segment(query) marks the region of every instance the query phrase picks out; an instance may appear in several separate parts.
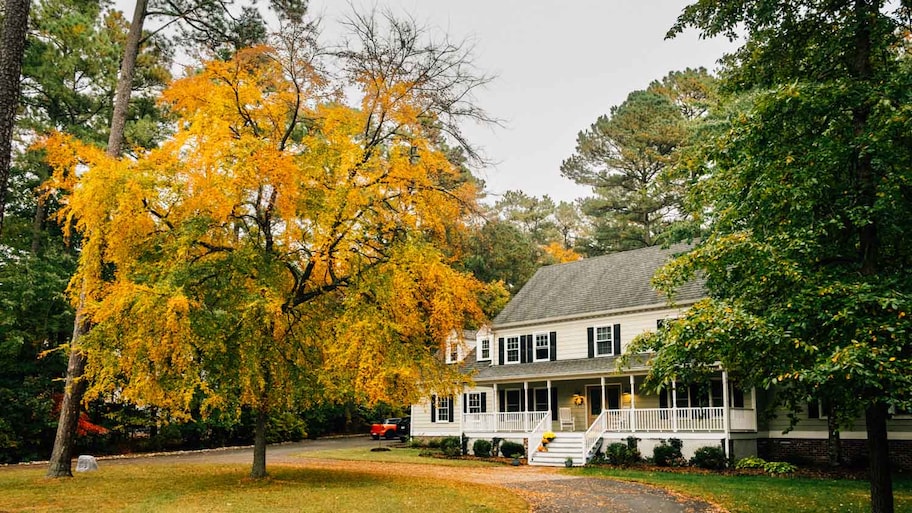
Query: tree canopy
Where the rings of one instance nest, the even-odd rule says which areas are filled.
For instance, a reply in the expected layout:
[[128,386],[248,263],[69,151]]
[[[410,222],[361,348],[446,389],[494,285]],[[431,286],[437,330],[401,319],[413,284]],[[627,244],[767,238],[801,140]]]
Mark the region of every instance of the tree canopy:
[[259,413],[253,475],[265,475],[265,420],[269,411],[331,397],[355,397],[366,402],[411,400],[426,389],[452,387],[456,376],[435,357],[438,347],[451,333],[483,318],[478,302],[484,287],[470,275],[455,271],[444,249],[474,204],[478,192],[436,143],[444,132],[463,144],[456,122],[462,116],[484,117],[468,100],[470,90],[484,81],[467,73],[466,53],[457,45],[424,46],[422,32],[408,22],[359,16],[352,22],[360,44],[340,54],[349,79],[363,94],[359,108],[345,105],[314,59],[317,52],[303,38],[280,38],[275,49],[262,47],[244,50],[228,61],[210,61],[200,73],[174,83],[162,97],[177,118],[177,132],[159,146],[130,159],[114,159],[95,148],[58,135],[43,144],[56,171],[56,186],[68,191],[64,215],[85,239],[74,283],[85,283],[86,314],[95,327],[84,339],[92,397],[114,392],[135,403],[162,406],[179,416],[200,396],[204,410],[250,407]]
[[792,406],[820,397],[840,404],[842,421],[864,414],[872,468],[872,511],[893,511],[886,441],[886,420],[890,408],[908,408],[912,399],[912,349],[909,314],[912,303],[912,281],[908,274],[912,253],[904,225],[912,210],[910,132],[910,75],[905,39],[910,18],[908,7],[868,1],[779,3],[760,0],[699,2],[686,8],[670,35],[694,25],[705,35],[737,35],[742,27],[748,39],[727,61],[725,88],[739,96],[723,134],[705,144],[691,171],[699,177],[690,197],[690,210],[706,231],[694,250],[672,262],[655,279],[666,292],[699,275],[705,279],[709,297],[691,308],[681,319],[630,349],[656,348],[651,377],[655,385],[670,378],[697,379],[718,362],[744,382],[765,388],[776,386],[779,399]]

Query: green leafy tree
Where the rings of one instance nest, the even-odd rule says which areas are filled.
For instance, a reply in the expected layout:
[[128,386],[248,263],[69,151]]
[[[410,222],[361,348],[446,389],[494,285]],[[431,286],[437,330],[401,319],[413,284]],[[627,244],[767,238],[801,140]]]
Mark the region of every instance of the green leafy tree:
[[593,220],[594,231],[585,248],[588,254],[600,254],[655,245],[664,242],[671,225],[682,217],[681,201],[682,185],[668,173],[678,162],[682,149],[692,142],[692,133],[715,101],[715,80],[703,69],[689,69],[682,72],[674,72],[643,90],[632,92],[622,104],[611,108],[610,114],[599,117],[589,129],[578,134],[575,154],[561,164],[562,175],[576,182],[593,188],[595,196],[583,200],[582,211]]
[[477,228],[468,236],[462,265],[478,279],[487,283],[501,281],[511,294],[515,294],[531,277],[540,265],[539,263],[544,256],[544,251],[519,229],[511,224],[496,219],[487,222]]
[[908,408],[912,402],[912,280],[908,274],[912,252],[905,226],[912,212],[912,147],[910,143],[912,74],[905,49],[910,17],[908,6],[860,0],[842,2],[741,0],[737,2],[705,1],[688,6],[669,35],[696,26],[704,36],[745,34],[744,46],[727,59],[726,87],[746,95],[748,108],[730,118],[726,133],[705,147],[701,179],[692,192],[692,210],[708,231],[696,248],[661,271],[655,281],[666,293],[700,273],[705,279],[710,298],[696,304],[683,318],[633,348],[657,348],[651,379],[654,384],[673,378],[698,379],[717,361],[746,383],[775,390],[780,401],[795,408],[814,397],[843,405],[842,421],[862,415],[867,429],[872,512],[886,513],[894,511],[886,429],[890,408]]

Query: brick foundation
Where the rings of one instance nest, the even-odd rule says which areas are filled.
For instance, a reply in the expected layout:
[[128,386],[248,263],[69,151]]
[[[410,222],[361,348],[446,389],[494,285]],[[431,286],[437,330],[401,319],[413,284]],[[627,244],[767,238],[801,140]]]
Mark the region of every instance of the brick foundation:
[[[824,464],[828,463],[827,452],[827,439],[757,439],[758,456],[769,461],[788,461],[798,465],[819,464]],[[891,464],[894,470],[912,470],[912,440],[889,440]],[[849,466],[866,467],[868,462],[867,440],[841,440],[843,459]]]

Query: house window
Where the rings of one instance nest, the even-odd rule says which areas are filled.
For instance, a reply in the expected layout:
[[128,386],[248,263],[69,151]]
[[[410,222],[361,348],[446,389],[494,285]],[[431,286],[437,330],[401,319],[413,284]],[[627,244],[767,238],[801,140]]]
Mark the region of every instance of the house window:
[[452,342],[447,344],[447,356],[446,363],[455,363],[460,360],[459,355],[459,347],[458,343]]
[[522,391],[517,389],[512,390],[505,390],[506,410],[508,412],[517,412],[521,411],[521,397]]
[[550,341],[548,333],[539,333],[534,336],[535,344],[534,349],[535,353],[535,361],[546,361],[550,360]]
[[481,397],[481,393],[467,393],[467,413],[482,413]]
[[534,411],[549,411],[548,398],[548,394],[549,392],[547,388],[535,388],[534,391]]
[[491,360],[491,340],[488,338],[482,338],[479,342],[478,360]]
[[808,402],[808,419],[827,419],[830,408],[830,404],[828,400],[813,400]]
[[520,342],[519,337],[508,337],[506,340],[506,363],[520,363]]
[[447,397],[438,397],[437,412],[437,422],[448,422],[451,421],[449,417],[450,407],[449,408],[451,398]]
[[605,356],[613,354],[612,334],[612,330],[611,326],[595,327],[595,342],[596,356]]

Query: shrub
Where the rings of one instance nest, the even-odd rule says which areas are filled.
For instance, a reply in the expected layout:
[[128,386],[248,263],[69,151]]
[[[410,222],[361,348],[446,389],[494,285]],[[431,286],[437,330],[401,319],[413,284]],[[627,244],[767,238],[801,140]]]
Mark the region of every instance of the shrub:
[[461,436],[461,445],[460,443],[461,455],[463,455],[464,456],[468,454],[468,444],[469,438],[463,433]]
[[783,462],[766,462],[763,467],[766,472],[770,474],[790,474],[796,471],[797,467],[791,463]]
[[641,457],[639,451],[635,448],[631,449],[628,444],[622,443],[612,443],[606,447],[604,452],[606,461],[613,465],[626,466],[638,462]]
[[440,449],[441,447],[441,439],[431,438],[433,439],[428,440],[427,445],[428,448],[435,449]]
[[456,457],[461,455],[461,441],[459,437],[444,437],[440,442],[440,449],[444,456],[451,457]]
[[691,465],[706,469],[715,470],[723,470],[726,466],[727,460],[723,448],[716,446],[705,446],[697,449],[690,461]]
[[655,446],[653,452],[653,461],[656,466],[682,466],[685,462],[682,453],[683,442],[680,439],[672,438],[667,441],[662,440],[659,445]]
[[750,456],[738,460],[734,467],[737,469],[762,469],[767,462],[763,459],[755,456]]
[[478,457],[486,458],[491,456],[492,445],[490,441],[480,439],[473,442],[473,454]]
[[505,457],[521,457],[525,454],[525,450],[523,445],[516,443],[508,441],[504,441],[500,446],[501,454]]

